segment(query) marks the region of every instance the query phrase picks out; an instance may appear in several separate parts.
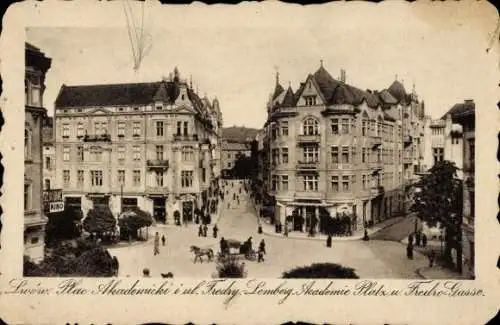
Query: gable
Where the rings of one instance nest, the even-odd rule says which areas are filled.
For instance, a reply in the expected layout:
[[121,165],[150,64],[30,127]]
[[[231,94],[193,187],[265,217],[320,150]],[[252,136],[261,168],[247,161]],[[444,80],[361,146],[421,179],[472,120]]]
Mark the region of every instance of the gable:
[[312,76],[310,75],[307,79],[298,95],[298,100],[296,105],[299,106],[306,106],[306,98],[311,96],[315,96],[316,100],[316,105],[322,105],[326,102],[324,97],[319,88],[319,87]]
[[182,105],[175,107],[172,111],[173,113],[180,114],[196,114],[196,112],[193,107],[191,107],[187,105]]
[[89,115],[107,115],[112,113],[111,111],[104,108],[98,108],[89,112]]

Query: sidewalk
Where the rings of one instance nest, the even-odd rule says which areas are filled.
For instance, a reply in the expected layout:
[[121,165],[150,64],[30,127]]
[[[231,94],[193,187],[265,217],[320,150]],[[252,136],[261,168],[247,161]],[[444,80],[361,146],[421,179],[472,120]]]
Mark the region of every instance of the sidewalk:
[[429,267],[429,266],[418,268],[416,271],[416,273],[425,279],[449,279],[466,280],[467,278],[463,275],[446,268],[442,267],[438,265],[434,265],[433,267]]

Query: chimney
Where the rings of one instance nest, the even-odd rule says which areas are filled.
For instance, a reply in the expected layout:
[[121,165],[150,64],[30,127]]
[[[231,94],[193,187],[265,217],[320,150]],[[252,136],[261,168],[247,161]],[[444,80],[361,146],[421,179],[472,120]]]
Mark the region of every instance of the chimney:
[[346,73],[345,69],[341,69],[340,72],[340,81],[344,83],[346,82]]
[[468,99],[464,100],[464,103],[469,104],[475,103],[474,102],[474,100],[472,99]]

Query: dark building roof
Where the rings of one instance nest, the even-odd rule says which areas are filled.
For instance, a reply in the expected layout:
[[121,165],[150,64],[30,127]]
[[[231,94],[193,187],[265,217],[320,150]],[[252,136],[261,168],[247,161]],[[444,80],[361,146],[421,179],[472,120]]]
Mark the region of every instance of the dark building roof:
[[277,98],[284,90],[284,89],[279,82],[277,82],[275,88],[274,92],[272,96],[272,98],[273,100]]
[[33,66],[41,70],[44,75],[51,66],[51,58],[47,57],[40,49],[33,45],[29,43],[25,42],[25,66]]
[[446,119],[447,115],[450,114],[453,121],[455,121],[463,117],[470,115],[474,115],[475,113],[475,104],[473,100],[466,100],[462,103],[458,103],[453,106],[452,107],[449,111],[442,116],[441,119]]
[[288,87],[283,100],[281,104],[282,107],[291,107],[295,105],[295,97],[293,91],[291,87]]

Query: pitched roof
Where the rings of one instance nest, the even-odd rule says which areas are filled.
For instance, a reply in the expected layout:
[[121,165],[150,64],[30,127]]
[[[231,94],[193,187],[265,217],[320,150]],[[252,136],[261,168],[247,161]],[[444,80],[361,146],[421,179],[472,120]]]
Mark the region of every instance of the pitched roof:
[[406,99],[407,94],[403,84],[397,80],[396,80],[389,86],[388,90],[391,95],[396,99],[398,100],[398,102]]
[[466,100],[462,103],[458,103],[453,106],[452,107],[449,111],[442,116],[441,119],[446,119],[446,117],[449,113],[451,116],[452,120],[456,120],[458,118],[467,115],[476,113],[475,112],[475,104],[473,100]]
[[[162,82],[152,82],[148,83],[111,84],[101,85],[68,86],[63,85],[55,102],[55,108],[71,107],[75,107],[115,105],[138,105],[151,103],[158,89]],[[176,86],[167,82],[166,89],[170,100],[174,100],[178,95],[178,90]]]
[[327,103],[332,102],[333,93],[336,87],[342,84],[342,83],[334,79],[324,67],[320,65],[320,67],[313,75],[313,77]]
[[281,104],[281,106],[286,107],[291,107],[295,105],[295,97],[293,91],[291,87],[288,87],[288,88]]
[[277,98],[284,90],[284,89],[278,81],[276,84],[276,86],[274,92],[272,96],[272,98],[273,100]]

